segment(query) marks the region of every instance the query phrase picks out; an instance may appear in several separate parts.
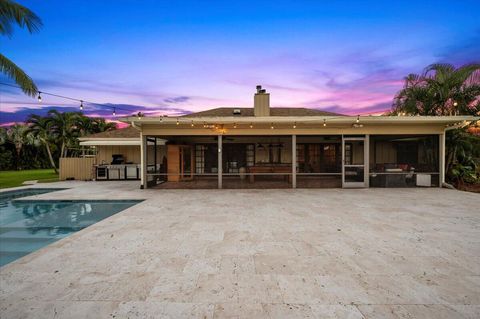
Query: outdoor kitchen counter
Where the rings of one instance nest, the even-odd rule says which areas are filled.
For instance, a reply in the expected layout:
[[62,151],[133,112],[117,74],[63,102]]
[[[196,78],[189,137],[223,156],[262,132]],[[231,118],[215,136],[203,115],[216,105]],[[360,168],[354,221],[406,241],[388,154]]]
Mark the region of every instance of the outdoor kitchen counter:
[[113,164],[107,165],[104,164],[100,165],[95,165],[96,180],[136,180],[140,178],[140,164]]

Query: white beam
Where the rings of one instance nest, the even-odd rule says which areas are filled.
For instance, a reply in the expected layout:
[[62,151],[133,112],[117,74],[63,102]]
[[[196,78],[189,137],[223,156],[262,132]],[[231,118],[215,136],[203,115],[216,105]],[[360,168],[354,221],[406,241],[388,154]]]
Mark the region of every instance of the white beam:
[[296,188],[297,184],[296,176],[297,158],[297,156],[296,151],[297,153],[296,146],[296,135],[292,135],[292,188]]
[[147,188],[147,184],[146,165],[147,164],[146,157],[147,152],[146,137],[141,132],[141,146],[140,144],[141,150],[141,188],[145,189]]
[[223,172],[222,163],[222,135],[218,135],[218,188],[221,189],[222,189],[222,176]]
[[446,149],[445,142],[445,131],[443,134],[439,134],[439,168],[440,172],[439,181],[439,187],[442,187],[445,182],[445,160],[446,152],[445,147]]
[[365,163],[364,164],[364,171],[365,187],[369,188],[369,178],[370,158],[370,138],[369,140],[370,135],[368,134],[365,135],[364,155],[364,159]]

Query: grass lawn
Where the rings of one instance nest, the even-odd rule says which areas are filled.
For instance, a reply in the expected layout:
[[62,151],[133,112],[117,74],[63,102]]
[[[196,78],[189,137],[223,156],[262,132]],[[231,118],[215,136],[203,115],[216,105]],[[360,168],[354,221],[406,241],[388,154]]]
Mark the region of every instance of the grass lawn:
[[21,186],[24,181],[31,180],[39,180],[39,182],[51,182],[58,181],[58,174],[54,173],[53,169],[36,169],[34,170],[6,171],[0,171],[0,188],[7,188]]

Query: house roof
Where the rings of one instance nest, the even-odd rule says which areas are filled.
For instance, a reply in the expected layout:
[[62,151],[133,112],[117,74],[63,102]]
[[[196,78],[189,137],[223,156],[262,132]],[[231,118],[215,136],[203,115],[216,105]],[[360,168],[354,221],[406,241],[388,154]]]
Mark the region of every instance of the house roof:
[[80,140],[91,140],[96,139],[94,140],[105,139],[139,139],[140,137],[140,131],[132,126],[129,126],[124,128],[108,131],[98,133],[85,136],[85,137],[80,138]]
[[[181,117],[187,118],[204,117],[228,117],[232,116],[239,117],[254,117],[254,108],[242,108],[222,107],[189,114]],[[307,116],[342,116],[341,114],[330,112],[314,109],[303,108],[271,107],[270,110],[270,116],[283,116],[285,117],[290,116],[294,117]],[[234,110],[240,110],[240,114],[234,114]]]

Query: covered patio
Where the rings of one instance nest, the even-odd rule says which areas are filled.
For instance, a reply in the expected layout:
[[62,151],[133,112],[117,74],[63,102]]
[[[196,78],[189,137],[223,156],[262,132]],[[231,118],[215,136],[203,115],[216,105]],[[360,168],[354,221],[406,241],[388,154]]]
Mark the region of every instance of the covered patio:
[[274,188],[311,187],[322,188],[341,187],[341,136],[304,136],[300,137],[292,136],[240,136],[231,135],[227,136],[146,136],[146,147],[147,179],[150,187],[171,189],[182,188]]
[[333,135],[233,135],[161,136],[144,136],[145,144],[146,186],[161,189],[207,189],[220,188],[231,189],[298,188],[383,187],[439,187],[441,178],[443,135],[435,134],[401,134],[381,135],[377,134]]

